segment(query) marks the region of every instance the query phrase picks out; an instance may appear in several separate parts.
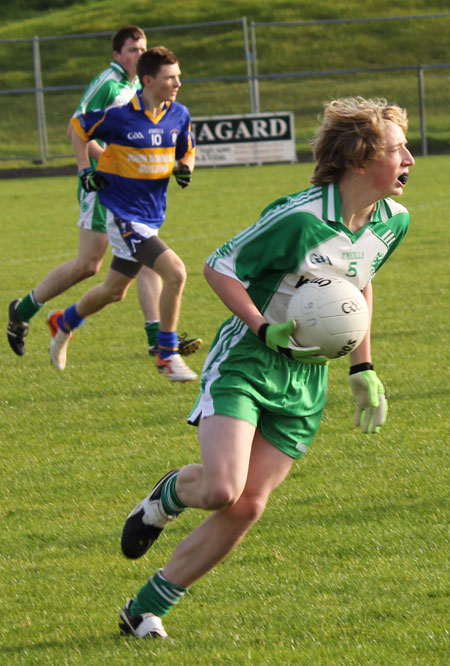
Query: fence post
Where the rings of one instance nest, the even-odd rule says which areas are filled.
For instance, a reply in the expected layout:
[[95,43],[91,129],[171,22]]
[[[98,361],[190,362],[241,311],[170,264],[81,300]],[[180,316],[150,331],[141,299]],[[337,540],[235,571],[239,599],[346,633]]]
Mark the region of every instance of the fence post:
[[254,113],[259,113],[260,109],[259,88],[257,75],[258,75],[257,57],[256,48],[255,24],[252,20],[250,29],[251,33],[251,37],[253,64],[253,81]]
[[38,36],[33,36],[33,53],[34,69],[37,124],[39,148],[39,162],[44,163],[48,157],[48,149],[45,112],[44,98],[42,76],[40,57],[39,42]]
[[249,93],[250,111],[254,113],[254,100],[252,80],[251,54],[249,49],[248,34],[247,21],[246,17],[242,17],[242,25],[244,41],[244,45],[248,86]]
[[418,82],[419,102],[420,122],[421,144],[421,149],[423,157],[428,155],[427,147],[426,125],[425,118],[425,105],[424,82],[424,75],[423,68],[420,64],[418,67]]

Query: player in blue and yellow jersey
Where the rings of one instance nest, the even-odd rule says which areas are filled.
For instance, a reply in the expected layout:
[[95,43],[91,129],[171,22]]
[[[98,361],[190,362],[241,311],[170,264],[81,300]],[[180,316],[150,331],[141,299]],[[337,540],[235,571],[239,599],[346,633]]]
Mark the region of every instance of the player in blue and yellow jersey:
[[[414,161],[406,145],[407,112],[382,100],[337,99],[326,106],[324,119],[314,141],[316,165],[309,189],[278,199],[264,209],[259,220],[213,253],[207,260],[204,273],[209,284],[233,314],[218,331],[203,368],[200,394],[188,420],[197,426],[203,464],[189,464],[167,473],[127,517],[122,534],[122,549],[127,558],[140,558],[158,537],[164,527],[189,506],[213,512],[177,546],[167,564],[153,574],[147,583],[127,602],[120,615],[120,631],[139,637],[167,637],[161,620],[183,596],[187,588],[222,561],[261,516],[271,493],[286,477],[295,461],[307,451],[320,424],[326,396],[327,366],[317,347],[302,348],[295,345],[291,335],[296,323],[286,320],[289,297],[307,281],[323,275],[348,279],[362,291],[372,309],[372,279],[404,237],[409,224],[409,213],[391,197],[400,195]],[[360,346],[350,353],[350,383],[357,403],[355,423],[364,433],[376,433],[385,422],[387,406],[383,385],[372,366],[370,331]],[[245,596],[246,577],[240,577]]]
[[[160,329],[158,333],[156,360],[158,370],[174,381],[189,381],[196,378],[179,354],[179,340],[176,332],[186,274],[183,262],[157,235],[165,219],[167,186],[172,172],[182,187],[189,185],[195,162],[195,149],[188,109],[175,101],[180,87],[180,69],[176,56],[164,47],[155,47],[142,54],[136,67],[142,88],[127,105],[89,112],[72,118],[72,137],[82,187],[87,191],[99,191],[99,201],[106,207],[108,236],[113,249],[113,260],[103,283],[88,291],[79,301],[62,312],[53,313],[49,318],[52,335],[50,353],[53,364],[60,370],[65,368],[68,341],[72,330],[80,325],[85,318],[109,304],[124,298],[130,285],[144,266],[151,268],[162,278],[163,284],[160,299]],[[88,146],[91,139],[101,139],[107,146],[100,156],[96,171],[89,163]]]
[[[106,207],[100,202],[97,191],[86,192],[79,183],[78,194],[80,203],[79,228],[79,245],[77,257],[56,267],[32,290],[21,299],[14,299],[9,306],[8,340],[13,351],[21,357],[25,352],[25,338],[28,333],[31,319],[46,303],[76,284],[97,273],[100,269],[108,243],[106,231]],[[74,115],[82,114],[95,109],[103,109],[128,103],[141,87],[136,71],[137,62],[142,53],[148,48],[145,34],[139,26],[129,25],[117,30],[112,39],[113,58],[108,67],[92,80],[82,97]],[[138,296],[144,315],[149,354],[154,355],[159,325],[159,300],[162,287],[160,277],[150,269],[144,266],[138,277]],[[95,169],[105,144],[98,139],[89,142],[90,165]],[[181,353],[188,354],[196,350],[201,343],[199,338],[181,340],[180,347]]]

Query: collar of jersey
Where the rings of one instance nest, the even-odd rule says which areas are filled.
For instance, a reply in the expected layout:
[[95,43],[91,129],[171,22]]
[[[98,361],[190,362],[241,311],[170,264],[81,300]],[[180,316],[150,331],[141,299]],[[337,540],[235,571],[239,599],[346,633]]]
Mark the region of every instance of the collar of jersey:
[[[116,71],[121,74],[121,76],[127,79],[128,79],[128,75],[126,71],[121,64],[120,64],[116,61],[114,60],[110,62],[110,67]],[[135,84],[136,79],[130,84],[131,85]]]
[[165,102],[164,107],[160,114],[155,118],[149,111],[145,109],[145,106],[142,97],[142,90],[136,92],[136,94],[131,101],[134,109],[138,111],[143,111],[156,125],[159,121],[165,114],[171,106],[171,102]]
[[[330,183],[330,184],[323,186],[323,219],[330,223],[341,226],[344,231],[350,236],[360,235],[367,225],[364,225],[356,234],[352,233],[344,223],[343,219],[341,203],[338,183]],[[368,224],[372,224],[383,221],[381,213],[381,202],[378,201],[372,213]]]

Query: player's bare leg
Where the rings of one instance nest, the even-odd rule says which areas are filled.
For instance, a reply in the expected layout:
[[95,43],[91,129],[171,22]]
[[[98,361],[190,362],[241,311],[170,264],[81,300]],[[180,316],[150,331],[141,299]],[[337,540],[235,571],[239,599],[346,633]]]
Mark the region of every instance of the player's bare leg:
[[[220,559],[239,541],[264,508],[266,499],[272,490],[284,479],[292,464],[292,460],[266,441],[255,427],[245,421],[226,416],[216,415],[202,420],[199,427],[199,437],[202,453],[202,464],[185,465],[181,470],[172,470],[156,485],[148,496],[128,516],[122,535],[122,550],[126,556],[134,559],[142,556],[154,542],[167,524],[179,515],[185,506],[217,511],[220,515],[230,507],[238,506],[225,521],[237,525],[237,533],[241,535],[235,543],[236,533],[230,535],[225,528],[223,533],[226,544],[217,538],[218,555],[207,547],[204,553],[207,562],[215,557]],[[193,549],[197,541],[197,536],[202,537],[196,530],[196,536],[192,537]],[[200,568],[206,566],[200,555],[198,561]],[[190,552],[190,536],[185,552]],[[174,570],[173,575],[178,573],[175,558]],[[176,492],[172,497],[169,485]],[[185,565],[185,555],[180,560]],[[185,549],[180,547],[180,554]]]
[[121,613],[119,625],[122,631],[140,637],[147,635],[151,628],[146,624],[163,617],[181,599],[188,587],[222,561],[230,551],[236,547],[263,512],[269,495],[284,479],[292,466],[293,460],[270,444],[254,427],[243,421],[221,416],[213,416],[201,422],[202,465],[189,465],[181,469],[177,477],[169,473],[163,489],[175,479],[177,501],[212,509],[218,504],[224,502],[229,506],[215,511],[176,548],[169,562],[164,569],[159,569],[139,591],[135,599],[129,599]]
[[79,248],[77,257],[60,265],[51,271],[33,291],[34,296],[37,301],[42,304],[54,298],[76,284],[98,273],[102,264],[103,258],[108,245],[108,241],[107,234],[86,229],[80,229],[79,238]]
[[[184,500],[192,507],[204,509],[220,509],[236,500],[242,493],[246,482],[251,450],[251,445],[256,427],[245,421],[225,416],[218,415],[202,420],[199,427],[199,435],[200,443],[205,442],[205,447],[202,447],[202,464],[192,464],[184,466],[181,470],[172,470],[155,485],[150,494],[130,513],[125,524],[122,536],[122,549],[125,555],[133,559],[141,557],[155,541],[166,524],[176,517],[172,512],[165,512],[161,499],[161,483],[167,482],[177,472],[176,486],[182,489]],[[210,430],[212,438],[209,443]],[[223,455],[225,449],[227,454]]]
[[[25,338],[29,331],[31,318],[41,309],[46,302],[54,298],[79,282],[97,273],[101,266],[108,242],[106,233],[102,233],[85,229],[80,229],[79,236],[79,247],[77,257],[56,267],[45,277],[39,285],[22,299],[16,299],[9,304],[9,320],[7,330],[8,342],[15,353],[21,356],[25,354]],[[66,363],[62,358],[57,365],[61,370]],[[53,341],[53,329],[50,325],[52,334]],[[52,316],[56,313],[52,312]]]
[[127,293],[129,287],[133,282],[135,278],[123,274],[110,267],[107,272],[103,283],[95,286],[83,295],[76,305],[76,310],[80,318],[84,318],[93,314],[99,311],[111,303],[120,301],[124,299]]
[[[146,266],[143,266],[138,276],[138,293],[140,304],[144,314],[145,320],[145,330],[147,335],[148,347],[148,352],[150,356],[156,356],[157,350],[157,338],[160,327],[160,318],[159,305],[162,288],[162,282],[160,276],[154,271]],[[202,344],[202,339],[198,337],[188,337],[188,333],[178,334],[178,341],[179,353],[184,356],[189,355],[197,351]]]
[[[163,570],[163,574],[167,580],[179,586],[188,587],[224,559],[228,553],[237,546],[251,527],[262,515],[271,492],[284,480],[292,466],[293,459],[271,445],[257,429],[254,436],[246,481],[242,494],[228,507],[214,512],[177,547],[168,563]],[[203,472],[206,480],[189,490],[189,483],[184,485],[181,469],[177,483],[177,493],[181,501],[190,507],[190,501],[198,501],[198,487],[208,489],[199,504],[205,504],[204,508],[213,508],[218,499],[232,501],[233,492],[238,491],[245,465],[240,469],[234,483],[228,484],[226,474],[218,483],[214,492],[214,477],[210,475],[205,459],[212,453],[214,458],[227,457],[227,463],[221,467],[229,467],[229,433],[227,428],[223,429],[217,441],[216,419],[227,417],[210,417],[212,422],[208,425],[205,418],[206,432],[199,433],[200,439],[214,437],[213,452],[208,441],[202,447]],[[238,459],[243,462],[241,454]]]
[[147,266],[142,266],[137,279],[138,285],[138,298],[146,321],[160,321],[159,304],[162,288],[162,283],[161,278],[157,273]]
[[157,347],[157,336],[159,331],[160,323],[159,303],[162,289],[162,284],[161,277],[154,271],[150,268],[144,265],[140,270],[137,281],[138,287],[138,297],[144,316],[145,323],[144,327],[147,335],[148,349],[150,356],[155,356]]
[[155,272],[159,274],[163,281],[159,306],[160,314],[161,329],[165,331],[176,331],[181,306],[182,294],[186,280],[186,270],[182,260],[169,248],[157,257],[153,267]]
[[183,261],[168,247],[156,259],[153,265],[153,270],[161,276],[163,283],[159,304],[160,318],[160,330],[158,334],[158,347],[156,355],[156,363],[158,370],[167,376],[172,381],[192,381],[198,376],[185,363],[179,354],[177,330],[183,290],[186,280],[186,271]]
[[81,299],[75,305],[71,306],[64,311],[60,310],[50,312],[47,319],[51,334],[50,351],[51,363],[59,370],[64,370],[66,366],[68,345],[72,335],[71,331],[82,323],[84,318],[99,311],[111,303],[122,300],[125,296],[129,287],[135,279],[125,275],[113,269],[109,268],[103,283],[94,287],[83,295]]

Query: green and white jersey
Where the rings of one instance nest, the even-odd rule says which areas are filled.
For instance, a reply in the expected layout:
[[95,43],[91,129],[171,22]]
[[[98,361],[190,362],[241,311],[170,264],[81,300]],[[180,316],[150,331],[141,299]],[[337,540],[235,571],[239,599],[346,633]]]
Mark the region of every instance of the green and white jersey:
[[[276,200],[266,208],[258,221],[215,251],[206,261],[213,269],[240,281],[269,323],[281,323],[287,320],[287,306],[296,289],[310,279],[335,276],[348,279],[362,290],[405,235],[409,222],[409,215],[404,207],[390,199],[378,201],[369,223],[353,234],[343,223],[338,185],[331,185],[316,187]],[[256,426],[268,441],[292,458],[298,458],[306,452],[318,428],[326,399],[327,367],[295,361],[269,348],[234,314],[220,327],[204,365],[199,396],[188,418],[188,423],[197,424],[199,419],[218,414],[244,420]]]
[[[127,73],[123,67],[116,61],[111,61],[109,67],[92,80],[83,95],[73,115],[77,116],[93,110],[105,109],[111,106],[122,106],[130,102],[137,90],[141,88],[140,82],[138,77],[130,84]],[[96,169],[96,161],[90,158],[91,164]],[[104,145],[100,140],[99,145]]]
[[109,67],[92,80],[83,95],[73,115],[76,116],[92,110],[104,109],[110,106],[119,106],[127,104],[132,98],[141,86],[137,76],[132,84],[128,80],[128,76],[124,68],[117,61],[112,61]]
[[361,290],[366,286],[404,237],[409,224],[409,214],[405,207],[388,197],[378,202],[368,223],[354,234],[344,226],[338,184],[322,186],[314,186],[295,194],[278,199],[264,209],[259,220],[219,248],[207,258],[207,263],[219,272],[239,280],[246,289],[254,302],[269,323],[279,323],[287,320],[287,305],[295,290],[308,280],[323,277],[339,277],[349,280]]

